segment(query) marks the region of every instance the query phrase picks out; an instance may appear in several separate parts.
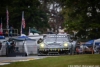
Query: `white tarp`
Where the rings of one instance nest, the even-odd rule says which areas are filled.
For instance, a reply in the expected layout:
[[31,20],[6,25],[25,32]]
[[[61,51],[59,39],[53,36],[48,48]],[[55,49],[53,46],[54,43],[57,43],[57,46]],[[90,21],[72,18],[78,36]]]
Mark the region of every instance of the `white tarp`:
[[26,45],[24,46],[26,46],[26,50],[28,55],[32,55],[37,54],[37,44],[36,43],[38,42],[34,41],[26,41]]

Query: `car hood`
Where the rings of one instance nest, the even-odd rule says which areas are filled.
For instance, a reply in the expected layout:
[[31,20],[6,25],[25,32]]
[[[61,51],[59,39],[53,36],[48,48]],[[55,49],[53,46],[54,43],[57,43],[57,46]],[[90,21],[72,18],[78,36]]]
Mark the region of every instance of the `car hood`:
[[46,47],[47,48],[63,48],[64,46],[63,47],[64,42],[48,42],[50,43],[46,42],[45,41]]
[[52,45],[52,44],[57,45],[63,44],[65,42],[44,42],[45,44]]

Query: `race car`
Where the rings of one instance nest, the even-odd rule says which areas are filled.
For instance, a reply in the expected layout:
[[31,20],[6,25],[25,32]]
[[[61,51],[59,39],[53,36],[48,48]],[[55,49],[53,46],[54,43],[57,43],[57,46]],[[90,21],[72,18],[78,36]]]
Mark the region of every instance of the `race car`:
[[56,55],[65,54],[69,54],[71,51],[72,45],[76,44],[72,42],[74,41],[72,41],[69,34],[50,34],[46,35],[43,39],[42,41],[41,38],[39,42],[38,40],[38,46],[37,50],[38,48],[37,52],[38,50],[38,55],[53,55],[51,54],[55,55],[58,54]]

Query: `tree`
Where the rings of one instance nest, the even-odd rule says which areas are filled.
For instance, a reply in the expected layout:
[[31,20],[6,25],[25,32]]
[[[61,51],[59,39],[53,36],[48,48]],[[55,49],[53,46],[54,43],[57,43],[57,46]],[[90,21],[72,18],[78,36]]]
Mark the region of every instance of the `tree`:
[[82,36],[86,38],[87,35],[88,37],[93,39],[94,38],[99,38],[100,36],[100,35],[96,35],[99,34],[100,34],[100,32],[98,32],[100,29],[99,23],[100,13],[100,1],[98,0],[93,1],[95,0],[60,0],[62,4],[61,3],[63,11],[61,12],[64,14],[65,22],[65,26],[69,26],[66,28],[72,31],[73,30],[77,30],[78,32],[78,36],[81,37],[82,37]]
[[[22,16],[22,12],[23,10],[25,15],[24,16],[26,24],[26,30],[25,28],[26,32],[28,32],[28,28],[31,27],[35,27],[39,30],[42,30],[47,28],[48,27],[49,27],[48,23],[48,19],[47,14],[42,10],[44,9],[40,9],[41,5],[40,1],[38,0],[10,0],[6,1],[4,0],[0,2],[0,6],[1,4],[0,9],[1,9],[0,13],[0,17],[3,17],[3,22],[5,22],[5,23],[2,24],[6,25],[6,12],[6,8],[8,8],[9,14],[9,26],[14,26],[12,27],[16,28],[20,30]],[[6,27],[7,26],[3,27],[6,28]],[[41,29],[42,28],[44,29]]]
[[63,17],[61,13],[60,12],[61,9],[60,2],[59,0],[40,0],[42,4],[42,7],[47,14],[48,14],[48,18],[49,18],[48,22],[50,25],[50,30],[54,32],[58,30],[59,26],[63,27],[62,23],[63,21]]

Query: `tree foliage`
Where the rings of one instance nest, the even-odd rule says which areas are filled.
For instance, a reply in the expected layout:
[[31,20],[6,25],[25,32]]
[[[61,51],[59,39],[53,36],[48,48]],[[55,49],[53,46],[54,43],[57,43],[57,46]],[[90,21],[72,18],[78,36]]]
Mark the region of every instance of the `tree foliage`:
[[62,10],[63,8],[62,12],[64,16],[65,20],[65,25],[67,29],[72,31],[73,30],[78,31],[78,36],[83,37],[85,37],[85,39],[87,35],[89,38],[99,38],[100,36],[100,35],[97,34],[100,34],[99,30],[100,31],[99,19],[100,17],[100,0],[60,0],[62,4],[61,3],[62,6]]
[[31,27],[35,27],[39,30],[44,31],[48,26],[49,28],[48,21],[48,17],[46,13],[45,11],[44,13],[44,9],[41,9],[41,2],[38,0],[6,0],[8,1],[4,0],[1,0],[0,3],[0,10],[1,8],[0,13],[0,17],[1,17],[4,19],[2,20],[3,24],[3,28],[6,28],[6,8],[8,8],[9,14],[9,26],[14,26],[12,27],[16,28],[20,30],[21,23],[22,19],[22,11],[24,11],[24,16],[26,24],[26,30],[25,28],[26,32],[28,32],[28,28]]

